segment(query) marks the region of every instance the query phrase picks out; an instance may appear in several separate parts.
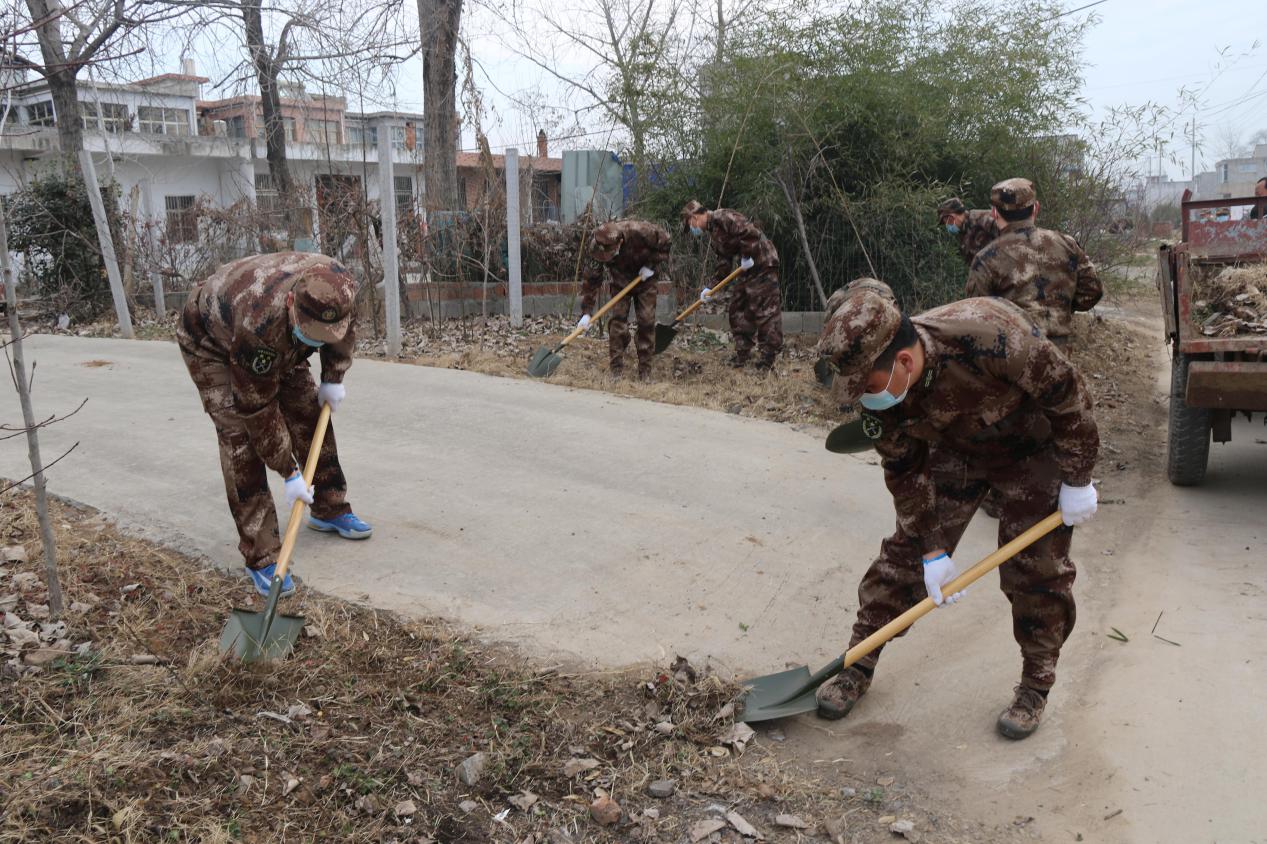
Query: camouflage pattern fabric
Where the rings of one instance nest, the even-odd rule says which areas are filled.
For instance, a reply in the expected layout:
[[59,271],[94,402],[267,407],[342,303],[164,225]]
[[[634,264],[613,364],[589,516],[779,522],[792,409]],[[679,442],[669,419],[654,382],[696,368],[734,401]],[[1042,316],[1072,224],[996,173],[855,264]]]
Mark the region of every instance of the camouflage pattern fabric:
[[777,272],[771,271],[759,278],[748,281],[736,287],[738,279],[725,288],[729,295],[728,320],[734,339],[736,354],[741,359],[747,357],[759,342],[761,361],[767,364],[773,362],[783,347],[784,342],[780,287]]
[[[1000,502],[998,541],[1001,546],[1056,510],[1061,476],[1060,464],[1050,447],[1013,464],[985,469],[944,450],[931,453],[928,473],[935,496],[935,511],[948,552],[953,555],[958,541],[988,491],[997,491]],[[1021,683],[1045,691],[1053,686],[1060,649],[1074,627],[1076,611],[1072,588],[1077,570],[1069,557],[1073,528],[1062,526],[999,567],[1000,586],[1011,605],[1014,635],[1022,654]],[[921,542],[900,528],[882,543],[881,552],[859,584],[859,611],[852,632],[851,647],[927,596],[921,561]],[[879,656],[879,649],[860,661],[861,666],[874,669]],[[961,570],[976,561],[960,560]]]
[[672,239],[666,230],[652,223],[636,220],[621,220],[604,224],[603,229],[615,229],[621,239],[619,251],[608,260],[600,260],[597,255],[603,253],[603,245],[591,237],[582,268],[583,282],[581,294],[581,312],[593,314],[598,293],[607,269],[611,273],[613,285],[618,284],[617,292],[632,280],[644,265],[657,272],[649,281],[653,286],[659,281],[669,258]]
[[[864,422],[876,446],[897,513],[897,528],[862,581],[855,643],[925,596],[921,556],[940,547],[952,552],[979,503],[992,488],[1001,496],[1000,542],[1007,541],[1057,509],[1059,484],[1088,485],[1100,445],[1090,397],[1078,371],[1018,308],[1005,300],[976,298],[945,305],[912,318],[925,352],[925,372],[900,405],[881,412],[864,412]],[[1001,569],[1002,585],[1013,606],[1014,631],[1025,660],[1024,683],[1040,689],[1051,687],[1058,650],[1074,624],[1074,607],[1071,591],[1075,568],[1068,557],[1071,529],[1061,528]],[[882,308],[875,319],[877,331],[890,329]]]
[[748,284],[758,279],[770,276],[776,277],[779,260],[777,250],[765,235],[740,212],[724,208],[711,211],[706,230],[709,235],[712,249],[717,259],[714,274],[716,281],[720,281],[730,273],[742,258],[751,258],[754,263],[753,267],[728,286],[732,289]]
[[[192,290],[177,330],[178,343],[185,354],[227,366],[234,411],[241,416],[254,448],[270,469],[289,476],[297,466],[278,400],[282,379],[297,363],[306,362],[314,350],[293,337],[287,296],[304,278],[320,278],[355,290],[357,280],[336,261],[320,254],[290,252],[249,257],[227,264]],[[341,383],[350,364],[355,338],[351,327],[340,343],[327,343],[319,349],[322,382]]]
[[[649,372],[654,353],[655,323],[658,289],[657,278],[653,276],[639,285],[609,312],[610,319],[608,324],[610,369],[615,375],[623,371],[624,355],[630,339],[628,322],[630,310],[634,309],[636,322],[635,347],[638,359],[640,376]],[[609,288],[610,295],[615,296],[624,285],[613,278]]]
[[966,263],[970,268],[975,257],[985,246],[999,237],[1000,233],[997,223],[991,211],[987,209],[972,209],[965,212],[966,216],[959,233],[959,252]]
[[[248,566],[258,568],[274,562],[280,546],[276,510],[267,485],[267,468],[290,476],[307,457],[319,412],[316,389],[307,361],[316,350],[293,338],[286,296],[302,279],[316,277],[355,289],[356,280],[329,257],[304,253],[285,253],[248,258],[226,265],[192,291],[177,330],[178,345],[204,406],[216,429],[227,498],[239,535],[239,548]],[[318,457],[312,515],[329,520],[352,510],[346,501],[346,483],[338,461],[335,435],[331,424]],[[322,380],[339,384],[351,363],[352,329],[342,341],[321,346]]]
[[1045,335],[1054,339],[1067,337],[1072,332],[1072,312],[1090,310],[1102,297],[1103,289],[1093,263],[1072,237],[1052,230],[1039,228],[1027,221],[1010,224],[1000,237],[982,249],[972,263],[966,286],[966,296],[998,296],[1016,303],[1033,318]]
[[[198,390],[205,412],[210,416],[216,431],[221,465],[229,507],[239,534],[239,549],[247,566],[259,569],[275,562],[280,546],[276,509],[267,483],[267,468],[254,446],[246,420],[235,408],[230,366],[182,351],[185,363]],[[306,459],[319,413],[316,387],[305,360],[294,364],[284,373],[280,373],[277,409],[286,427],[288,441],[294,445],[296,461]],[[323,441],[314,478],[315,493],[311,513],[317,518],[328,520],[352,511],[346,500],[346,482],[338,460],[334,428],[331,422]]]

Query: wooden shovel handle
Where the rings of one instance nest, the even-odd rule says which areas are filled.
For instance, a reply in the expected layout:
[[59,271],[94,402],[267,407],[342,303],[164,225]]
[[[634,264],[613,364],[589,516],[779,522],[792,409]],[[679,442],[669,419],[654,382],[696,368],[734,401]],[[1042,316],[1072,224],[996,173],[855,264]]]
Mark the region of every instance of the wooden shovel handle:
[[[728,275],[714,287],[710,289],[710,296],[714,295],[727,285],[743,271],[742,267],[738,267]],[[698,299],[685,309],[675,318],[674,322],[677,323],[684,320],[703,304],[703,299]]]
[[[591,324],[596,322],[643,281],[640,275],[636,277],[597,311],[591,318]],[[557,352],[586,331],[588,327],[582,328],[578,326],[553,351]]]
[[[299,528],[301,524],[305,502],[297,499],[293,504],[278,559],[275,577],[284,580],[289,567]],[[327,429],[331,413],[330,404],[322,404],[307,460],[303,472],[303,480],[305,487],[311,486],[314,478],[319,456]]]
[[[1060,511],[1050,515],[992,553],[943,587],[943,595],[953,594],[962,590],[1045,536],[1063,523]],[[843,657],[844,668],[850,666],[906,629],[936,607],[931,598],[927,597],[848,650]]]

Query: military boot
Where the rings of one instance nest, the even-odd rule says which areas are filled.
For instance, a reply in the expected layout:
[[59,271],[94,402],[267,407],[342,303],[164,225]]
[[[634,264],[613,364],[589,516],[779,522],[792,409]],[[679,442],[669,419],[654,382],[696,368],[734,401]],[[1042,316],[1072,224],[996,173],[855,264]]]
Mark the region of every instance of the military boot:
[[640,363],[637,372],[637,378],[641,381],[650,381],[652,377],[651,365],[648,363]]
[[871,678],[861,670],[851,666],[819,687],[816,693],[818,707],[817,712],[818,716],[827,720],[838,720],[845,717],[869,687]]
[[765,353],[760,358],[755,365],[755,369],[763,372],[767,372],[773,369],[778,354],[773,354]]
[[1047,700],[1045,694],[1024,684],[1016,686],[1014,699],[1010,706],[1000,714],[997,723],[998,732],[1004,737],[1014,740],[1020,740],[1026,738],[1038,729]]
[[727,364],[733,368],[740,369],[744,368],[748,363],[750,354],[746,351],[742,352],[737,352],[727,360]]

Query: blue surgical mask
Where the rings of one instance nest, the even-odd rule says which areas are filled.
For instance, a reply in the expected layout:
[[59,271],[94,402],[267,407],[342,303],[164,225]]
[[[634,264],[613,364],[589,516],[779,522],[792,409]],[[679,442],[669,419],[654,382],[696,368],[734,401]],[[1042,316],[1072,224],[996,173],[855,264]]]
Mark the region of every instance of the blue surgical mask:
[[959,226],[953,223],[949,223],[945,225],[946,231],[951,234],[958,234],[960,230]]
[[690,229],[691,234],[697,237],[701,235],[703,230],[697,226],[691,226]]
[[302,333],[297,325],[293,327],[293,334],[295,338],[305,345],[314,348],[320,348],[325,345],[324,341],[319,341],[311,339]]
[[901,403],[909,393],[909,375],[907,386],[900,395],[895,396],[889,391],[889,387],[892,383],[896,369],[896,361],[895,361],[884,391],[877,393],[864,393],[860,398],[860,402],[864,408],[874,411],[881,411],[889,409]]

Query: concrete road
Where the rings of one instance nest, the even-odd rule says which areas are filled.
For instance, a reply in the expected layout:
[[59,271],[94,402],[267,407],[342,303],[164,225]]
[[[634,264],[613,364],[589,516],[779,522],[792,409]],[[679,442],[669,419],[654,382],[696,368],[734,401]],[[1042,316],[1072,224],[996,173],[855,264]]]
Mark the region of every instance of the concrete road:
[[[536,658],[615,666],[682,655],[741,674],[828,661],[847,640],[859,578],[894,519],[874,458],[831,456],[822,449],[821,434],[727,415],[467,373],[358,360],[348,379],[349,398],[335,419],[353,503],[377,530],[366,544],[301,532],[297,570],[307,583],[326,592],[413,614],[441,614],[478,628],[487,638],[515,642]],[[1077,537],[1079,624],[1067,648],[1047,722],[1034,738],[1016,745],[995,737],[993,723],[1020,671],[1006,603],[989,578],[957,607],[937,611],[886,653],[872,691],[847,721],[829,725],[807,717],[786,725],[788,758],[852,785],[889,771],[948,811],[1054,841],[1267,841],[1267,766],[1263,765],[1267,679],[1261,643],[1267,639],[1267,563],[1263,559],[1267,478],[1267,431],[1239,424],[1234,444],[1217,448],[1206,487],[1178,491],[1157,478],[1106,477],[1102,515]],[[213,432],[171,344],[37,336],[27,342],[38,364],[37,413],[63,412],[89,396],[83,412],[42,435],[46,455],[79,441],[79,451],[49,473],[52,492],[102,508],[135,529],[234,569],[239,565],[218,468]],[[966,563],[990,550],[994,522],[978,519],[958,555]],[[0,450],[0,475],[25,476],[25,449],[16,439]],[[20,419],[15,395],[0,397],[0,419]],[[1128,634],[1127,644],[1105,637],[1111,626]]]

